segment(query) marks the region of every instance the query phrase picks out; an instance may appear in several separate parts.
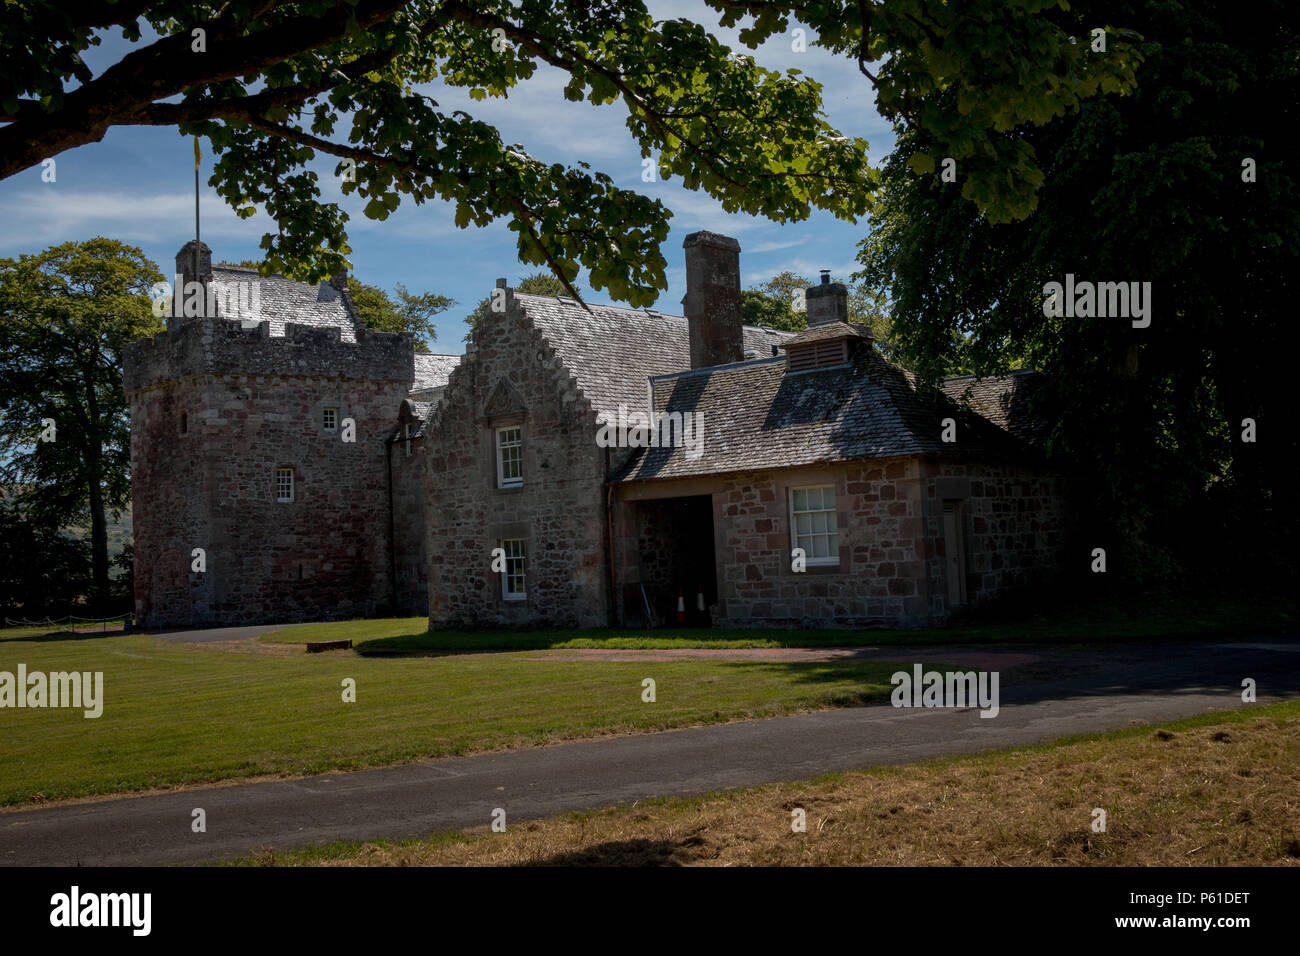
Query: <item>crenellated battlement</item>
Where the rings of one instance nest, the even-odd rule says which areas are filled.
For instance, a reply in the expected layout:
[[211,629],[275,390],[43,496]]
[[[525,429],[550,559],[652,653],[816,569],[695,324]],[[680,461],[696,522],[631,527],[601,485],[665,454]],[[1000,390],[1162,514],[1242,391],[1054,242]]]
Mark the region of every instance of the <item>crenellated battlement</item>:
[[234,373],[299,376],[322,376],[345,379],[408,382],[414,381],[414,350],[410,336],[356,328],[356,343],[341,341],[341,329],[286,322],[284,336],[271,336],[269,322],[245,323],[237,319],[199,318],[129,344],[124,353],[124,389],[127,394],[165,382],[199,374]]

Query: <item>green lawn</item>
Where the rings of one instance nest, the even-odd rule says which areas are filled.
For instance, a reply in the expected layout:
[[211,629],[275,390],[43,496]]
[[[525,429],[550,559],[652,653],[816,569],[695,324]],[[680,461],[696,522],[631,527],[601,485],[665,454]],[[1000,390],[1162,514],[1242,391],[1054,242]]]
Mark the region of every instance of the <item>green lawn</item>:
[[[360,657],[351,653],[311,655],[242,651],[173,643],[142,635],[95,637],[65,635],[57,638],[10,638],[0,643],[0,670],[15,673],[20,662],[31,671],[103,671],[103,716],[87,720],[79,709],[1,709],[0,805],[271,774],[308,774],[614,733],[638,732],[888,700],[888,676],[901,666],[887,662],[819,664],[696,661],[611,663],[541,661],[517,654],[476,654],[410,658]],[[641,680],[649,676],[657,681],[657,702],[643,704]],[[356,703],[341,702],[343,678],[356,680]]]
[[985,643],[1085,643],[1166,640],[1197,636],[1300,632],[1300,612],[1292,602],[1273,599],[1257,601],[1193,600],[1183,598],[1161,601],[1097,604],[1002,620],[992,620],[933,629],[889,630],[854,630],[672,629],[646,630],[607,628],[528,631],[429,631],[424,617],[333,622],[280,630],[263,635],[263,641],[290,643],[350,639],[361,654],[389,654],[455,650],[503,650],[607,648],[642,649],[689,648],[840,647],[844,646]]

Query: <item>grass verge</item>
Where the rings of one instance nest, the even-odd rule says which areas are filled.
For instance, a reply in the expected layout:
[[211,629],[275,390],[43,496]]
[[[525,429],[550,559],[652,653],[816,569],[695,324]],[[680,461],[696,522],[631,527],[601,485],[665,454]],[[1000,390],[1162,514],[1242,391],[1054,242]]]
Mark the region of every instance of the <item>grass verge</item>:
[[[702,797],[661,799],[544,820],[513,823],[500,835],[481,829],[433,834],[428,840],[337,844],[281,853],[265,847],[237,865],[1060,865],[1079,866],[1300,865],[1300,701],[1199,716],[1170,724],[1060,740],[1047,745],[826,776],[812,780],[711,794]],[[806,814],[806,833],[791,830],[796,808]],[[1093,831],[1096,808],[1107,811],[1105,832]]]
[[[643,663],[541,661],[511,654],[366,659],[352,654],[277,655],[171,642],[146,636],[69,635],[58,639],[16,638],[0,643],[0,671],[16,674],[20,662],[31,672],[103,671],[103,714],[88,720],[81,709],[31,708],[0,710],[0,806],[270,775],[305,775],[606,735],[643,732],[887,701],[889,675],[901,666],[887,662],[815,663],[683,661]],[[641,680],[649,676],[657,681],[657,702],[643,704]],[[355,703],[342,702],[343,680],[355,679]]]

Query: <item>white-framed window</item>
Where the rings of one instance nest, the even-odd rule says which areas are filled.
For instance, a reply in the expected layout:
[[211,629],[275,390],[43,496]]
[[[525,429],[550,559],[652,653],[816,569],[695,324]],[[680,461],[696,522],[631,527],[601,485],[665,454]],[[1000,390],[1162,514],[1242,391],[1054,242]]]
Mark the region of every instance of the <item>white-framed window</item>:
[[502,577],[502,596],[504,600],[524,600],[526,596],[525,585],[525,556],[523,539],[504,539],[498,542],[504,553],[504,569],[501,573]]
[[520,487],[523,483],[522,460],[522,429],[518,425],[496,428],[497,485],[499,488]]
[[325,407],[323,410],[323,416],[322,425],[324,431],[332,433],[337,431],[338,427],[338,407]]
[[835,490],[833,485],[790,488],[791,530],[792,547],[798,547],[804,550],[807,565],[839,565],[838,529],[835,507]]
[[292,468],[276,468],[275,478],[276,498],[277,503],[290,503],[294,501],[294,473]]

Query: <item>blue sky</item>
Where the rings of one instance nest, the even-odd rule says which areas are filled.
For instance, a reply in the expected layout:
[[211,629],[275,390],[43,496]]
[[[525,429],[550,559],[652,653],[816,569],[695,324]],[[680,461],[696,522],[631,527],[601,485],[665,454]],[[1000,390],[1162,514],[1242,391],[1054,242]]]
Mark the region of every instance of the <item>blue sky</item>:
[[[677,180],[643,183],[641,154],[624,125],[626,114],[621,105],[602,107],[566,101],[560,93],[568,75],[541,64],[535,76],[502,100],[471,101],[465,91],[437,86],[423,89],[448,111],[460,109],[497,127],[506,143],[517,142],[545,163],[586,161],[620,185],[660,199],[674,214],[670,236],[664,248],[669,286],[655,307],[677,315],[685,289],[681,242],[688,233],[704,228],[736,237],[741,245],[742,284],[749,287],[789,268],[813,278],[824,267],[840,280],[853,271],[856,245],[867,229],[865,219],[854,225],[819,212],[801,223],[781,225],[762,218],[726,214],[712,197],[683,189]],[[176,250],[193,235],[193,147],[174,128],[112,128],[102,141],[57,155],[57,181],[43,183],[39,166],[0,183],[0,206],[6,213],[0,234],[0,257],[36,252],[57,243],[103,235],[137,245],[169,276]],[[456,229],[452,204],[437,202],[417,206],[407,202],[384,223],[365,219],[357,198],[340,196],[330,161],[318,163],[325,201],[338,201],[348,213],[354,276],[389,290],[399,281],[415,292],[435,291],[459,301],[441,316],[434,351],[461,352],[464,316],[502,275],[512,283],[537,269],[517,262],[514,237],[502,219],[484,228]],[[790,37],[774,38],[754,52],[741,45],[734,32],[717,27],[717,14],[700,2],[650,2],[656,18],[689,17],[707,25],[718,38],[770,69],[797,68],[822,84],[826,118],[843,133],[867,139],[873,166],[893,147],[890,129],[875,111],[870,86],[851,59],[834,57],[814,47],[794,53]],[[273,225],[263,214],[241,221],[205,183],[212,167],[207,144],[201,173],[202,235],[218,262],[260,258],[259,239]],[[85,56],[96,73],[117,60],[128,44],[111,36]],[[591,301],[609,301],[603,292]]]

